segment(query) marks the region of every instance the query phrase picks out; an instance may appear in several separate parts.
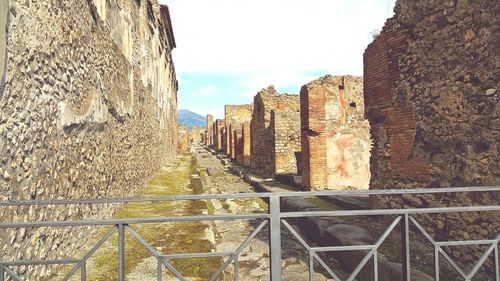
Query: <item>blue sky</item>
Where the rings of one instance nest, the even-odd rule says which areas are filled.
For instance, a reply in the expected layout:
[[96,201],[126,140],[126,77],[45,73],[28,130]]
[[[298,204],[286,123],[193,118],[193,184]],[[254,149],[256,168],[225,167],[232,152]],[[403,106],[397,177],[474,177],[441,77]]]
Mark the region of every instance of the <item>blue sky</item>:
[[372,40],[372,31],[381,29],[386,19],[392,15],[395,0],[161,0],[158,2],[169,5],[177,46],[173,53],[179,84],[179,108],[193,111],[203,115],[214,114],[216,118],[223,118],[224,104],[240,104],[251,103],[255,94],[261,89],[273,84],[282,93],[299,93],[301,85],[326,74],[341,75],[345,74],[362,75],[363,71],[362,55],[365,48]]

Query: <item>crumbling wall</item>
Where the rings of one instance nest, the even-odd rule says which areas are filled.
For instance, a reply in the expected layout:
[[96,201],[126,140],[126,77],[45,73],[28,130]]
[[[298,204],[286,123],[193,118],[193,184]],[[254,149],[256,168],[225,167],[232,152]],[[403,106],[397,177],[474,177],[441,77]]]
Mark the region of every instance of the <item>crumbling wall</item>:
[[309,83],[301,88],[301,113],[303,186],[312,189],[325,189],[368,188],[370,177],[369,165],[371,144],[369,132],[369,123],[364,118],[363,81],[361,77],[347,76],[335,76],[327,75]]
[[214,142],[214,128],[213,115],[207,115],[207,127],[206,134],[205,145],[209,146],[213,146]]
[[188,125],[180,125],[178,131],[178,151],[181,152],[185,153],[189,151],[190,141],[190,137],[189,130],[187,126]]
[[[0,50],[3,89],[0,100],[0,200],[26,200],[30,199],[120,197],[131,196],[149,180],[157,170],[177,153],[177,83],[171,53],[175,45],[167,8],[152,2],[153,13],[148,13],[146,5],[148,1],[106,0],[106,14],[101,14],[92,1],[71,0],[63,1],[34,1],[2,0],[0,4]],[[2,259],[38,259],[71,258],[86,239],[93,229],[62,228],[58,229],[35,229],[0,231]],[[110,216],[117,205],[84,205],[70,207],[21,207],[0,209],[0,221],[59,220],[97,219]],[[45,266],[14,268],[28,280],[38,280],[51,272]],[[5,46],[5,26],[9,27]]]
[[275,90],[273,86],[269,86],[269,87],[258,92],[254,99],[254,104],[253,113],[251,121],[251,167],[260,173],[263,177],[272,177],[275,173],[275,168],[274,135],[270,126],[271,122],[271,111],[275,109],[286,109],[299,112],[300,108],[300,100],[298,95],[285,94],[281,95]]
[[242,164],[245,166],[250,167],[251,163],[251,139],[250,122],[247,121],[242,124],[242,159],[243,157]]
[[274,157],[275,161],[274,174],[298,174],[300,165],[301,141],[300,118],[300,112],[292,110],[280,109],[271,110],[271,120],[270,125],[274,138]]
[[[371,164],[372,174],[371,189],[393,188],[413,188],[500,185],[500,157],[498,151],[500,141],[499,124],[499,67],[498,36],[500,29],[497,18],[500,8],[498,1],[421,1],[399,0],[395,8],[395,16],[388,20],[380,35],[369,45],[364,54],[366,115],[372,126],[371,132],[374,142]],[[496,213],[445,215],[422,217],[423,223],[430,226],[428,230],[439,240],[467,240],[479,238],[493,239],[500,229],[500,216]],[[406,196],[400,200],[379,197],[373,202],[375,207],[426,206],[465,206],[477,204],[499,204],[500,194],[450,194],[440,198],[431,195],[419,196]],[[462,261],[470,261],[481,252],[470,251],[461,254],[453,249],[455,257],[462,255]]]
[[7,63],[7,29],[9,25],[9,18],[8,1],[6,0],[0,3],[0,97],[2,99],[4,86]]
[[225,143],[225,138],[224,140],[223,136],[225,129],[225,120],[217,119],[215,123],[214,130],[215,134],[214,139],[214,143],[215,149],[220,150],[222,150],[225,146],[224,141]]
[[236,147],[235,149],[237,139],[233,138],[235,130],[240,137],[242,134],[242,123],[251,121],[252,115],[252,104],[246,104],[244,105],[225,105],[225,121],[227,130],[226,131],[226,150],[231,159],[236,159]]
[[196,144],[201,143],[202,139],[202,129],[196,126],[193,126],[191,132],[191,142]]

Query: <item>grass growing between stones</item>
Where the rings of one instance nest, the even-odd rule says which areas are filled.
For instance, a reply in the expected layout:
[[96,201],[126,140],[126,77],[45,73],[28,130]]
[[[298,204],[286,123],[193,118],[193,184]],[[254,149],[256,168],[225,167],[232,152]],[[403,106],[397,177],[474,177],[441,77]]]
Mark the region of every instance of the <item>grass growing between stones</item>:
[[[214,247],[207,234],[210,226],[203,222],[182,222],[178,223],[130,225],[134,230],[145,240],[158,251],[164,254],[211,252]],[[202,181],[190,175],[199,173],[196,169],[196,161],[194,157],[182,156],[176,169],[169,171],[161,170],[149,183],[147,187],[139,196],[165,196],[185,194],[198,194],[203,192]],[[168,201],[166,202],[144,203],[129,203],[115,213],[114,217],[119,219],[127,218],[186,215],[197,215],[213,212],[213,208],[205,202],[197,201]],[[118,238],[115,234],[93,257],[89,262],[88,269],[88,280],[116,280],[118,270],[117,251]],[[195,277],[191,280],[207,280],[222,263],[221,259],[186,259],[169,261],[178,271],[186,277]],[[126,232],[125,244],[126,258],[126,273],[128,274],[140,267],[142,262],[152,256],[133,236]],[[155,268],[145,268],[149,272],[155,272]],[[103,237],[104,231],[97,237]]]

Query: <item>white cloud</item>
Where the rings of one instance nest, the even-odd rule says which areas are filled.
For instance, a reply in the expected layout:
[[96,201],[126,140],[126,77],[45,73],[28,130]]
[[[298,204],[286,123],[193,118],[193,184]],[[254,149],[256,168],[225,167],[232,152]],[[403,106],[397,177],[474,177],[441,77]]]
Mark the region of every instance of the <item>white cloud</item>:
[[159,0],[169,5],[178,48],[173,52],[177,69],[183,73],[222,73],[314,71],[318,69],[324,69],[330,72],[362,74],[362,54],[370,40],[370,31],[381,27],[387,16],[387,0],[212,0]]
[[251,103],[255,94],[261,89],[272,84],[278,89],[285,88],[298,93],[300,86],[325,74],[342,75],[342,74],[363,75],[363,53],[368,44],[372,41],[371,32],[376,29],[381,29],[386,19],[391,16],[395,0],[158,0],[169,6],[177,47],[174,51],[174,60],[177,73],[185,78],[180,82],[179,100],[181,106],[204,115],[213,114],[218,118],[223,118],[224,104]]

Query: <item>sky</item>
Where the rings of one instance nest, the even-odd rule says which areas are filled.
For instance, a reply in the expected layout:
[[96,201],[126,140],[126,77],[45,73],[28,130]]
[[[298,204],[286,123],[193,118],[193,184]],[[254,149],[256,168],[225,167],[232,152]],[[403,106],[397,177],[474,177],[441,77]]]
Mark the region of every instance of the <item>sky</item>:
[[224,118],[224,104],[249,104],[260,89],[273,85],[281,93],[289,93],[298,94],[302,85],[327,74],[338,75],[363,75],[363,53],[367,45],[373,41],[373,31],[382,29],[384,22],[393,15],[394,0],[158,0],[162,4],[167,4],[169,8],[177,47],[172,53],[179,83],[178,99],[180,109],[187,109],[203,115],[212,114],[217,118]]

